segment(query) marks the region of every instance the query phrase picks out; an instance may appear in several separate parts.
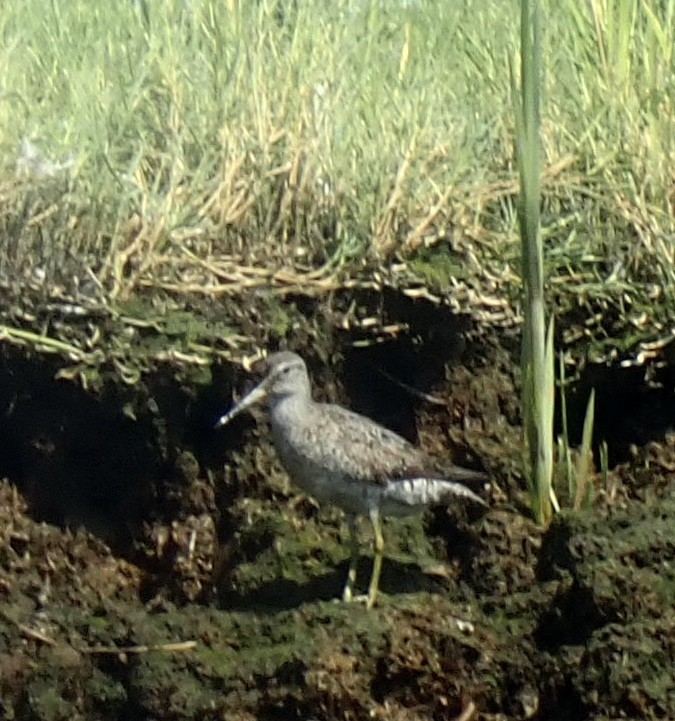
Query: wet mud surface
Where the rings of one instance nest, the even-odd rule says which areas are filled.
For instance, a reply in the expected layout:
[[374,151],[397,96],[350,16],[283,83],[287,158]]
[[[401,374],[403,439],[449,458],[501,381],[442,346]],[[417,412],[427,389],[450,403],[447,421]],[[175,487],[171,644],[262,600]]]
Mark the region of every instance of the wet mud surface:
[[[334,601],[343,584],[348,554],[347,526],[338,510],[319,507],[290,486],[272,451],[262,415],[243,417],[218,434],[209,425],[245,382],[244,374],[214,368],[214,381],[199,386],[163,372],[133,387],[110,387],[94,395],[67,381],[54,381],[55,364],[5,355],[1,367],[0,538],[0,718],[20,721],[266,719],[414,721],[420,719],[674,719],[675,708],[675,435],[651,432],[648,444],[623,443],[608,473],[594,476],[594,507],[581,513],[565,512],[545,531],[529,520],[521,478],[521,434],[513,352],[498,344],[486,349],[467,345],[456,363],[441,355],[416,366],[390,349],[364,355],[343,351],[339,364],[308,357],[317,396],[337,400],[369,414],[436,453],[490,473],[493,483],[486,511],[465,506],[432,510],[421,519],[385,521],[386,556],[377,608]],[[365,521],[358,584],[365,590],[370,571],[370,532]],[[411,394],[411,386],[429,395],[427,399]],[[402,381],[392,389],[390,375]]]

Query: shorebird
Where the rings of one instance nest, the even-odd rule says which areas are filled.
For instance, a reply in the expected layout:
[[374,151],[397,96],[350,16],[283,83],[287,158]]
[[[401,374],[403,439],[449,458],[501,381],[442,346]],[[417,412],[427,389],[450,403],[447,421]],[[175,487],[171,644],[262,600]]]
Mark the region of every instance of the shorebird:
[[464,497],[485,506],[483,500],[462,483],[485,481],[485,474],[452,465],[441,474],[432,470],[435,464],[432,458],[397,434],[366,417],[337,405],[317,402],[312,398],[311,385],[305,361],[295,353],[283,351],[270,355],[264,362],[265,378],[216,423],[216,428],[225,425],[241,412],[266,399],[268,403],[274,445],[283,465],[293,481],[304,491],[321,504],[332,504],[342,509],[347,516],[350,539],[350,562],[342,596],[345,601],[353,600],[359,550],[356,523],[357,516],[368,516],[374,529],[374,560],[366,601],[368,608],[372,607],[377,597],[384,547],[381,516],[405,516],[420,513],[429,506],[447,503],[458,497]]

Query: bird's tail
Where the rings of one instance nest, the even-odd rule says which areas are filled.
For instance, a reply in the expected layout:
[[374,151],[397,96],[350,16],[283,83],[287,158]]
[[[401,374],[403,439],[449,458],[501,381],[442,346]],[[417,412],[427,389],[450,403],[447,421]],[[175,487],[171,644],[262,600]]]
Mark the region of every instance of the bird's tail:
[[[388,481],[385,496],[387,504],[391,506],[390,513],[396,513],[394,506],[400,506],[400,512],[417,508],[421,509],[428,506],[448,504],[459,498],[466,498],[483,506],[487,505],[481,497],[461,482],[438,478],[416,477]],[[457,469],[466,472],[466,480],[475,483],[480,480],[487,480],[486,475],[464,469]]]
[[468,486],[472,488],[480,487],[488,481],[488,477],[486,473],[454,465],[442,468],[442,479],[449,482],[457,482]]

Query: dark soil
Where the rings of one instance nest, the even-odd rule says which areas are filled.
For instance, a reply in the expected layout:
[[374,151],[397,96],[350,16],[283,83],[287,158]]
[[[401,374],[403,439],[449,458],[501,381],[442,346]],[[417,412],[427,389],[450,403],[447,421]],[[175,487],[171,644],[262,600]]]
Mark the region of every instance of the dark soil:
[[[381,599],[375,609],[336,602],[346,571],[347,530],[341,514],[296,493],[279,467],[261,415],[243,417],[217,434],[211,422],[229,403],[233,386],[244,387],[245,373],[224,365],[198,377],[161,366],[131,386],[111,380],[88,392],[72,380],[54,379],[61,363],[0,345],[0,538],[0,718],[19,721],[286,720],[550,719],[675,719],[675,448],[672,371],[655,397],[654,386],[617,382],[617,368],[592,377],[598,396],[598,438],[609,442],[610,469],[594,476],[593,507],[581,513],[563,512],[546,531],[531,522],[522,488],[522,448],[514,339],[480,340],[461,324],[445,335],[432,323],[428,333],[361,350],[344,341],[306,347],[289,333],[289,345],[307,356],[318,397],[337,400],[372,416],[438,454],[490,473],[492,486],[488,510],[460,506],[430,511],[422,520],[388,521]],[[370,533],[364,522],[359,584],[365,587],[370,569]],[[572,414],[585,405],[585,376],[571,397]]]

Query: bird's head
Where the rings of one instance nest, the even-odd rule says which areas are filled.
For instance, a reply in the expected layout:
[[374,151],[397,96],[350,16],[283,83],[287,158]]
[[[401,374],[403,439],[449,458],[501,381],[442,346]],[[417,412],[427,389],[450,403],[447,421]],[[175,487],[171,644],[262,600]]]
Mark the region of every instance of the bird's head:
[[301,357],[294,353],[287,351],[282,351],[273,354],[257,364],[257,368],[264,376],[263,380],[246,395],[227,413],[220,418],[216,424],[217,428],[226,424],[242,411],[266,399],[273,405],[286,397],[297,396],[305,397],[310,395],[310,384],[306,366]]

